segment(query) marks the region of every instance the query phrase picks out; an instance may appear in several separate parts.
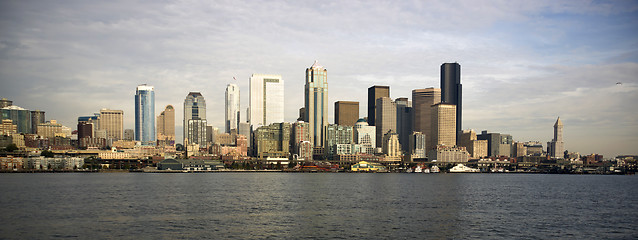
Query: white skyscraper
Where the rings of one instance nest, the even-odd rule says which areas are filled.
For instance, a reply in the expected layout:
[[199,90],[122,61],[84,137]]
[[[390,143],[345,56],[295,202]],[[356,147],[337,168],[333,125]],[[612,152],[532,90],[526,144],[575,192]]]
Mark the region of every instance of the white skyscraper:
[[284,82],[280,75],[253,74],[250,79],[250,90],[249,95],[250,103],[248,120],[255,129],[260,126],[270,125],[272,123],[280,123],[284,122]]
[[238,125],[240,121],[240,92],[239,87],[235,84],[228,84],[226,88],[225,97],[225,129],[226,133],[230,133],[230,129],[238,129]]

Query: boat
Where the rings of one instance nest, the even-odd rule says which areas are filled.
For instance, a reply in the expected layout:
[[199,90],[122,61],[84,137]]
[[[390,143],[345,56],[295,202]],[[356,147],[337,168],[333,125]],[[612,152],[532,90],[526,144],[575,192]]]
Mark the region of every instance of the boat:
[[414,170],[414,173],[422,173],[422,169],[421,166],[417,166]]
[[478,169],[468,167],[462,164],[458,164],[458,165],[454,167],[449,170],[450,173],[471,173],[480,172],[480,170]]
[[430,173],[430,169],[429,168],[425,168],[423,171],[423,173]]
[[435,165],[431,167],[430,172],[433,173],[439,173],[440,171],[440,170],[438,166]]

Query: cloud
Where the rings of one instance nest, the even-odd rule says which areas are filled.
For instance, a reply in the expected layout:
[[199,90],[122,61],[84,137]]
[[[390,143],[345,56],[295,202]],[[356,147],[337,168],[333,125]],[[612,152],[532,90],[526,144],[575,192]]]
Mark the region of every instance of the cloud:
[[[265,1],[257,4],[251,1],[183,1],[131,2],[127,1],[0,2],[0,95],[11,99],[19,106],[47,111],[47,119],[56,119],[68,126],[75,126],[77,116],[88,115],[102,108],[122,109],[125,113],[125,128],[133,128],[133,97],[135,87],[143,82],[156,87],[156,114],[168,104],[176,106],[176,124],[181,125],[183,100],[189,91],[201,91],[207,102],[209,123],[222,128],[223,97],[225,87],[235,76],[241,91],[242,119],[248,106],[248,79],[252,73],[280,73],[286,83],[285,90],[287,102],[285,113],[286,122],[295,120],[302,105],[305,69],[316,59],[329,70],[329,101],[360,100],[360,116],[366,116],[367,87],[376,84],[391,85],[391,97],[410,97],[412,89],[438,86],[440,63],[457,61],[461,63],[464,88],[464,126],[512,133],[516,139],[546,139],[552,134],[539,134],[558,115],[565,116],[567,138],[570,122],[584,126],[597,127],[604,117],[591,117],[602,110],[610,120],[636,117],[635,113],[619,111],[623,108],[636,109],[619,100],[634,101],[636,36],[629,34],[635,32],[637,4],[632,2],[510,1],[321,1]],[[623,82],[623,92],[612,92],[617,81]],[[626,128],[635,131],[630,123],[614,129]],[[567,142],[567,147],[589,146]]]

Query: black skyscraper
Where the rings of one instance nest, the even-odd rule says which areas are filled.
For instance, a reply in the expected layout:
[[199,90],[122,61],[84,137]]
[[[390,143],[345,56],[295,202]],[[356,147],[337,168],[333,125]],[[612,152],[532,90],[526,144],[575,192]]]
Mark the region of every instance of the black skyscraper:
[[462,86],[460,76],[460,65],[457,63],[445,63],[441,65],[441,102],[446,103],[452,104],[456,105],[456,120],[457,142],[458,146],[459,134],[462,129]]

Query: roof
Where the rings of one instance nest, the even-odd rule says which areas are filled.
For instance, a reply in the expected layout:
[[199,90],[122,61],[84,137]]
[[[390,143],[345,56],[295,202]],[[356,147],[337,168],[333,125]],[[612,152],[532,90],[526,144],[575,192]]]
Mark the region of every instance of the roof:
[[560,121],[560,117],[559,116],[554,126],[563,126],[563,124],[561,120]]
[[314,64],[310,67],[313,68],[323,68],[320,64],[319,66],[318,60],[315,60]]
[[12,106],[8,106],[1,109],[16,110],[28,110],[23,108],[22,108],[15,105],[10,105]]

